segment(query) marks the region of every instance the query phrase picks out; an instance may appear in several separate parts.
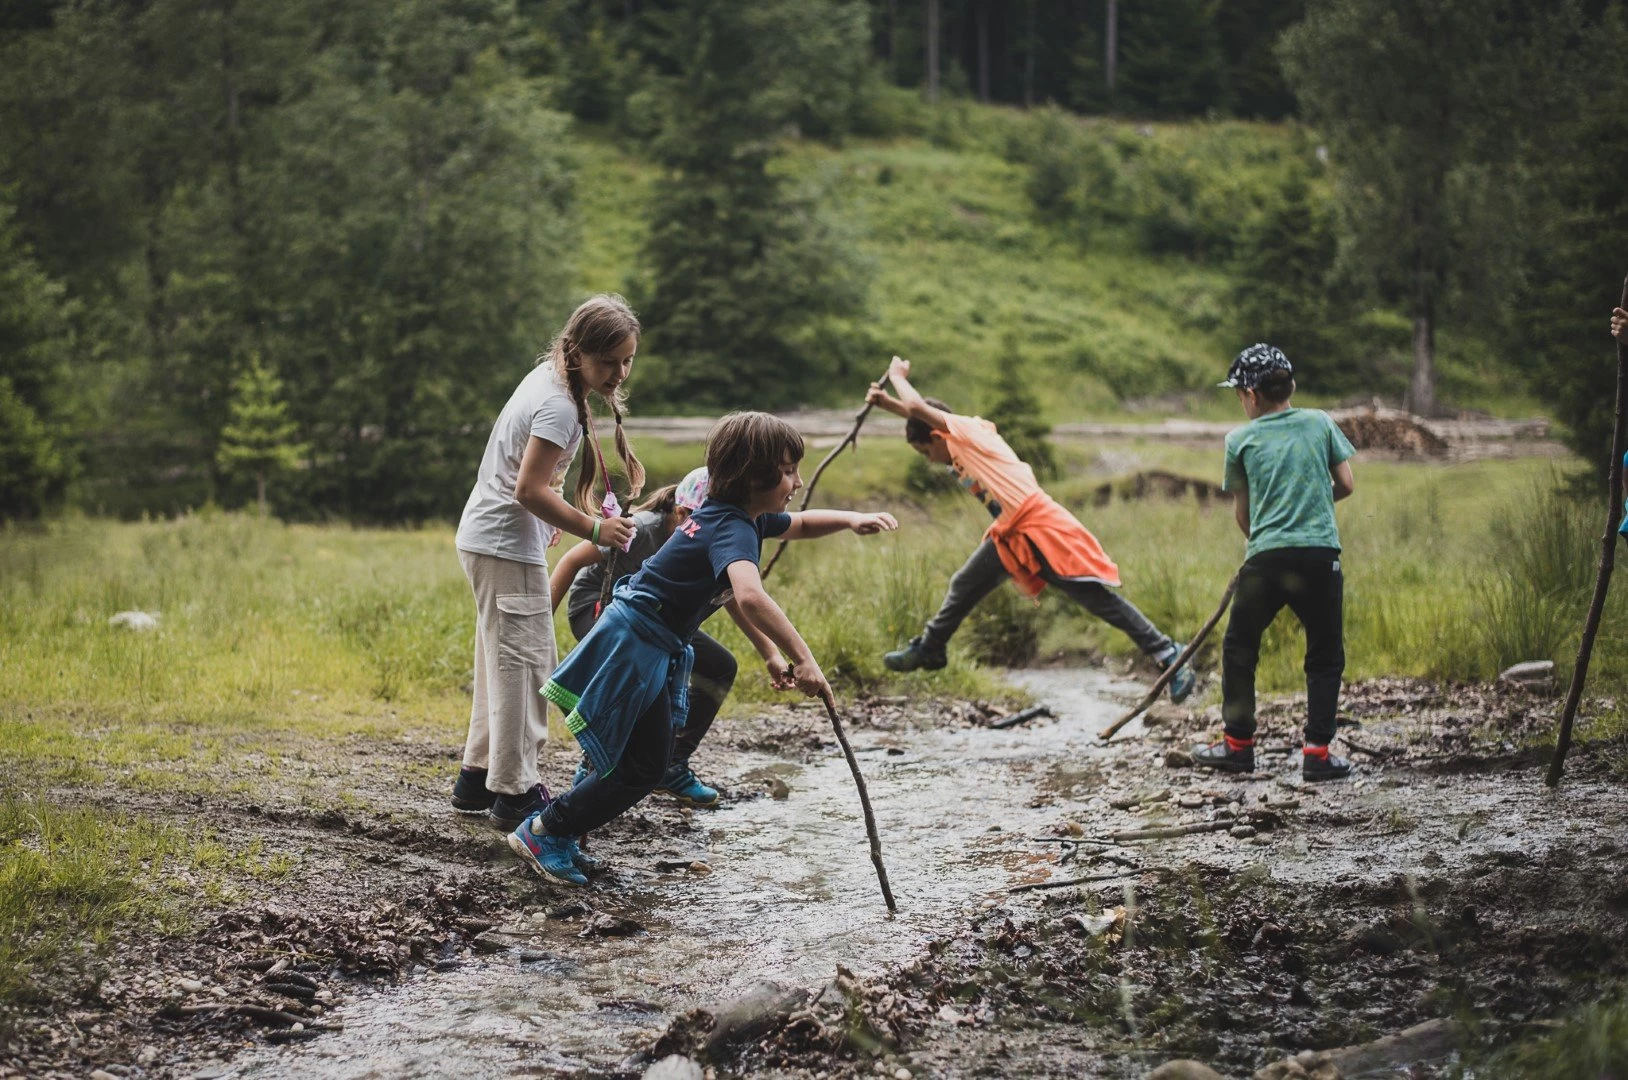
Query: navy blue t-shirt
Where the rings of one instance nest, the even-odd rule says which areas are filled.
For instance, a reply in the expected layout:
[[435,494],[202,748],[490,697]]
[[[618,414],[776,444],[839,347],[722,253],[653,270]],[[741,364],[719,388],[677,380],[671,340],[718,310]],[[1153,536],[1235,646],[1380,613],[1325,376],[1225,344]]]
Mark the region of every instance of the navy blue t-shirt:
[[791,516],[785,513],[768,513],[753,519],[739,506],[709,499],[671,534],[666,543],[631,577],[630,585],[658,598],[664,622],[680,636],[689,639],[704,621],[733,597],[726,572],[729,565],[744,560],[759,562],[763,539],[782,535],[791,525]]

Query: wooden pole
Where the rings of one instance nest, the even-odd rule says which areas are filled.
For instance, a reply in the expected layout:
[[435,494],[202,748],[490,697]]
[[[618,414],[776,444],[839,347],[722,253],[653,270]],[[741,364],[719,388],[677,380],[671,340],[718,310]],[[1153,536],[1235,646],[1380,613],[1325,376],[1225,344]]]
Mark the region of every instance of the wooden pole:
[[1099,737],[1106,742],[1127,724],[1151,706],[1172,679],[1179,668],[1188,662],[1228,608],[1236,590],[1239,576],[1236,572],[1227,585],[1217,608],[1179,655],[1159,677],[1142,700],[1108,727],[1099,732]]
[[[857,449],[857,435],[873,407],[868,401],[856,415],[853,426],[844,438],[821,460],[804,489],[804,495],[799,507],[799,512],[807,510],[818,482],[826,469],[845,448],[852,445]],[[782,540],[761,572],[761,578],[767,578],[790,541]],[[887,373],[872,386],[879,388],[886,383]]]
[[832,696],[828,689],[822,696],[822,700],[856,785],[862,808],[864,821],[868,836],[871,857],[888,911],[893,914],[897,909],[882,856],[879,837],[865,782],[858,763],[848,741]]
[[[1567,697],[1561,714],[1555,751],[1544,782],[1551,787],[1557,786],[1562,776],[1564,760],[1570,746],[1573,724],[1580,701],[1613,570],[1617,538],[1623,507],[1623,458],[1628,440],[1628,344],[1618,339],[1615,417],[1608,483],[1610,503],[1592,600],[1587,614]],[[1621,306],[1628,308],[1628,280],[1624,281]]]

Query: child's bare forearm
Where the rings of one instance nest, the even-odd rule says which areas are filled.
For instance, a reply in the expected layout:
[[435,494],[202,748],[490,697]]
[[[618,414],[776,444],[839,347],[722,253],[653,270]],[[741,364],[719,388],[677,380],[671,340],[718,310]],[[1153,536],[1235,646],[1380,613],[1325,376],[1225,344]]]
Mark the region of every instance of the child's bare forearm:
[[757,627],[747,615],[737,601],[732,600],[725,606],[730,618],[747,638],[762,659],[769,660],[779,657],[780,651],[773,641]]
[[1235,495],[1234,502],[1234,511],[1235,521],[1246,539],[1250,537],[1251,533],[1248,497],[1247,492],[1240,492]]
[[754,625],[796,665],[813,661],[811,651],[794,626],[776,602],[765,592],[760,591],[742,598],[738,598],[737,602],[743,614]]
[[790,539],[812,539],[826,536],[853,528],[864,515],[855,512],[832,510],[811,510],[792,513],[792,525],[787,534]]

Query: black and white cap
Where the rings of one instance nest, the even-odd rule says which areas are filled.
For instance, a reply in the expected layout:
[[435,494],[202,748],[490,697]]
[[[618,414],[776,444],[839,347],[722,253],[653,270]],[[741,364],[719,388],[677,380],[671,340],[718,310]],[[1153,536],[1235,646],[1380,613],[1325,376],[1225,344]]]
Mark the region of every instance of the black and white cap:
[[1289,360],[1280,349],[1265,343],[1257,343],[1241,351],[1232,363],[1227,379],[1217,385],[1223,387],[1251,390],[1255,389],[1270,376],[1281,372],[1292,375],[1293,369]]

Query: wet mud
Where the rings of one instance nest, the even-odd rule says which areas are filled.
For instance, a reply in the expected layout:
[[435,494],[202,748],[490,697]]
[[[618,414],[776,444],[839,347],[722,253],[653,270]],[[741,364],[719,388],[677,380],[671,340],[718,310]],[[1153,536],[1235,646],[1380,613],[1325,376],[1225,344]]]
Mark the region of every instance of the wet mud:
[[[657,1050],[693,1053],[718,1075],[1139,1075],[1169,1057],[1193,1057],[1238,1076],[1295,1051],[1361,1043],[1437,1017],[1466,1020],[1478,1041],[1518,1038],[1628,971],[1628,878],[1622,869],[1628,801],[1616,747],[1587,744],[1558,792],[1543,788],[1531,745],[1554,703],[1513,690],[1388,681],[1352,688],[1343,738],[1360,767],[1354,780],[1313,787],[1299,783],[1293,698],[1264,707],[1260,769],[1249,777],[1206,776],[1182,764],[1185,748],[1215,729],[1214,716],[1161,706],[1106,746],[1095,737],[1142,685],[1097,669],[1014,672],[1015,680],[1054,714],[995,731],[995,708],[886,699],[852,704],[849,732],[868,780],[900,914],[888,917],[874,880],[852,782],[818,707],[787,707],[720,723],[695,763],[729,795],[719,811],[692,811],[655,796],[588,843],[609,866],[582,890],[544,883],[514,860],[498,832],[443,808],[455,751],[427,739],[364,747],[336,774],[331,750],[297,747],[290,767],[345,789],[332,805],[154,802],[147,811],[227,826],[301,860],[290,880],[215,912],[191,933],[167,940],[125,940],[72,1006],[31,1020],[0,1069],[19,1074],[239,1077],[638,1076]],[[737,1040],[716,1037],[727,1004],[760,995],[767,979],[790,995]],[[574,756],[554,746],[548,777],[568,775]],[[1413,1067],[1423,1077],[1451,1066],[1438,1060]]]

